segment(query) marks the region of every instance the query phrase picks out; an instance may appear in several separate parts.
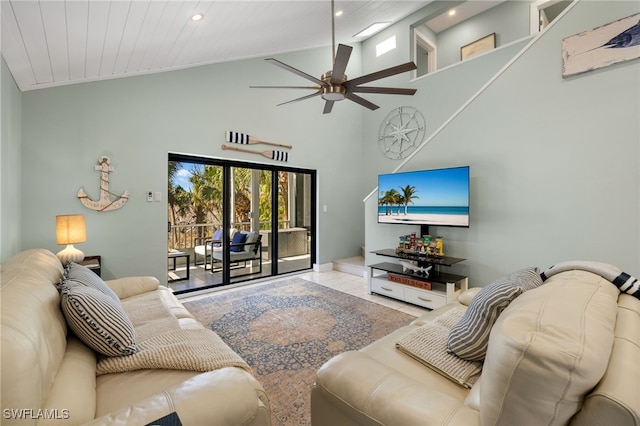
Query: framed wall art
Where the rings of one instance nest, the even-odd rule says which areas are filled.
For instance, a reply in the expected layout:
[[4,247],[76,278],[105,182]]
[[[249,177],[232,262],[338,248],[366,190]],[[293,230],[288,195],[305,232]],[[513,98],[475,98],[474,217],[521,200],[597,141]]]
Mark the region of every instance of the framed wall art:
[[492,33],[473,42],[461,47],[460,54],[461,60],[464,60],[485,52],[492,49],[496,48],[496,33]]
[[583,73],[640,57],[640,13],[564,38],[562,42],[562,55],[563,59],[562,76],[566,77]]

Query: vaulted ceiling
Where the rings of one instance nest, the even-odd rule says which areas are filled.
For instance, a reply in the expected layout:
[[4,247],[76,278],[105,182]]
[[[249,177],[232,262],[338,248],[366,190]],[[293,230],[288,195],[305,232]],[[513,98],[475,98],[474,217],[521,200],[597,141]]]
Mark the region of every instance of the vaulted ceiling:
[[[2,53],[21,91],[67,84],[170,70],[331,45],[331,2],[327,0],[254,1],[242,0],[229,1],[211,0],[189,1],[161,0],[2,0]],[[336,20],[336,43],[351,43],[363,40],[352,36],[374,22],[383,21],[396,22],[428,4],[431,0],[386,0],[382,1],[357,0],[353,1],[336,1],[334,10],[343,12]],[[200,12],[204,18],[196,23],[190,16]]]
[[[21,91],[186,68],[200,65],[259,57],[265,57],[298,50],[329,46],[332,42],[331,0],[1,0],[1,53]],[[335,18],[336,43],[353,44],[366,38],[353,36],[375,22],[396,22],[429,4],[434,0],[335,0],[335,11],[342,13]],[[427,25],[438,32],[505,0],[447,0],[460,12],[453,18],[444,14],[429,21]],[[199,22],[190,18],[198,12],[204,16]]]

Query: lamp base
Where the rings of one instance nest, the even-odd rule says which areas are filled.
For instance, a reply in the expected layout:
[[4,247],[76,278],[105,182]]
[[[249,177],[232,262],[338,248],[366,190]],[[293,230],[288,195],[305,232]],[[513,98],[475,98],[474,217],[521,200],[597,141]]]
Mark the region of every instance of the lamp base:
[[81,262],[85,257],[84,253],[80,250],[76,248],[70,243],[67,247],[56,254],[59,259],[64,266],[66,266],[68,262],[72,262],[77,263]]

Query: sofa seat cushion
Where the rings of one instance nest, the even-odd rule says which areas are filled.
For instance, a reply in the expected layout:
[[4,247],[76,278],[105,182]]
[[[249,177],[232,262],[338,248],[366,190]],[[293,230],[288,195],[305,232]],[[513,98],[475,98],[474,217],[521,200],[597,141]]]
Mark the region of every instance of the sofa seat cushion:
[[465,360],[447,351],[447,337],[451,328],[464,314],[466,308],[461,307],[447,311],[434,320],[411,331],[396,342],[397,348],[443,376],[469,389],[477,380],[482,368],[482,363],[474,361]]
[[158,424],[155,420],[175,412],[183,425],[270,425],[270,414],[269,403],[262,387],[253,376],[240,369],[232,368],[225,368],[211,372],[181,377],[168,370],[146,371],[110,375],[115,377],[99,376],[98,381],[98,401],[97,420],[86,425],[135,425]]
[[144,300],[149,297],[149,294],[153,294],[153,297],[161,300],[163,307],[167,309],[175,319],[194,319],[193,315],[190,313],[176,297],[171,289],[165,286],[159,286],[156,291],[150,293],[148,292],[129,297],[122,299],[122,303],[125,309],[136,309],[136,304],[140,302],[144,303]]
[[[444,393],[439,386],[424,386],[413,377],[397,371],[392,363],[380,363],[360,351],[348,351],[333,357],[318,370],[311,398],[312,418],[324,418],[324,424],[393,425],[471,425],[478,424],[479,413],[465,406],[464,399]],[[410,360],[432,375],[442,377],[414,360]],[[338,413],[348,416],[348,420],[344,418],[338,421],[335,417]]]
[[461,306],[460,304],[453,303],[432,311],[417,319],[411,324],[400,328],[366,346],[358,351],[379,363],[389,367],[400,374],[409,377],[414,381],[425,387],[436,389],[441,393],[463,402],[467,396],[470,390],[437,373],[410,356],[397,349],[395,343],[409,333],[427,322],[437,317],[437,313]]
[[488,352],[484,363],[482,384],[480,395],[482,424],[504,425],[527,424],[565,425],[579,409],[585,396],[599,382],[607,368],[613,344],[617,310],[618,289],[600,276],[585,271],[572,271],[555,275],[538,288],[525,292],[513,301],[497,320],[490,335]]
[[97,394],[96,417],[103,416],[131,405],[132,403],[162,392],[168,388],[179,384],[199,374],[198,372],[181,370],[157,369],[145,369],[134,371],[101,375],[96,377],[96,390]]

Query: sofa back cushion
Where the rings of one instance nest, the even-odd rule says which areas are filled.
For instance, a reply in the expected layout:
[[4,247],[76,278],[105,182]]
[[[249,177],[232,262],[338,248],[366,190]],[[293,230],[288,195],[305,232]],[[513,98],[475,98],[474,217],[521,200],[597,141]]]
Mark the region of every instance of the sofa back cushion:
[[54,254],[46,250],[27,250],[6,261],[2,266],[0,275],[1,325],[1,359],[2,371],[1,396],[3,409],[13,409],[40,408],[47,397],[65,353],[67,328],[59,306],[60,297],[54,284],[62,278],[63,270],[61,263]]
[[616,320],[615,337],[613,348],[607,369],[603,378],[589,395],[585,399],[584,404],[581,409],[572,419],[571,425],[640,425],[640,300],[628,294],[620,294],[618,300],[618,311]]
[[447,346],[450,351],[459,357],[469,361],[484,361],[488,345],[490,333],[494,323],[502,312],[514,299],[526,291],[538,287],[542,282],[539,269],[535,267],[528,267],[516,271],[498,279],[482,289],[478,293],[471,301],[462,319],[453,326],[448,336]]
[[614,285],[597,275],[583,271],[570,271],[553,276],[540,287],[527,291],[514,300],[501,314],[492,329],[482,375],[482,386],[480,390],[481,419],[483,424],[501,425],[528,424],[565,425],[580,408],[585,396],[602,378],[607,367],[612,349],[616,319],[618,290]]

